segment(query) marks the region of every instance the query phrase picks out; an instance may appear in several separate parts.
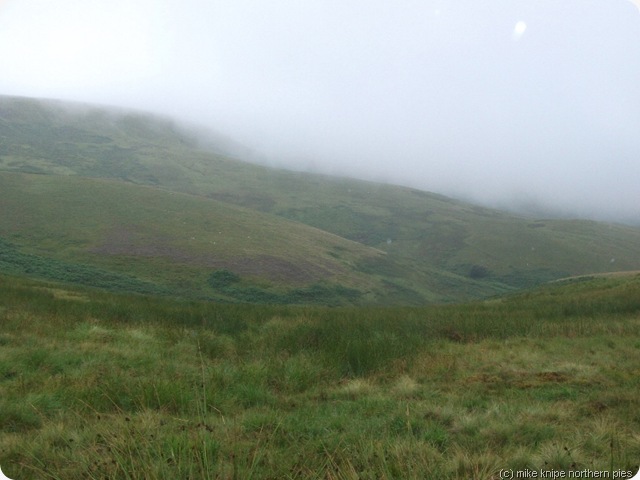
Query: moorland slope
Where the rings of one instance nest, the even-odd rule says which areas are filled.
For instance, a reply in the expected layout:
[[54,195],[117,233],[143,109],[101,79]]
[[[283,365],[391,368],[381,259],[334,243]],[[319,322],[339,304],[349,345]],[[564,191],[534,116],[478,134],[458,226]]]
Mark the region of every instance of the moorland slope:
[[[114,276],[111,285],[140,283],[140,291],[152,290],[170,294],[259,303],[326,303],[417,304],[458,301],[490,296],[568,276],[616,270],[640,270],[640,229],[583,220],[535,219],[489,209],[416,189],[265,167],[237,158],[242,149],[218,135],[204,137],[166,118],[109,108],[21,98],[0,97],[0,234],[5,270],[63,280],[60,270],[94,272],[76,277]],[[27,264],[41,265],[35,272]]]

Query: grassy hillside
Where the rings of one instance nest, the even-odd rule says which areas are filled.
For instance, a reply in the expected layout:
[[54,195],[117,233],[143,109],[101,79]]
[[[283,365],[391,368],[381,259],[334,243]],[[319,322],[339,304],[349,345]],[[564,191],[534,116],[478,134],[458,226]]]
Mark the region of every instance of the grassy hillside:
[[[289,254],[275,245],[297,244],[285,269],[329,272],[314,276],[357,291],[358,302],[418,304],[485,297],[563,277],[596,272],[640,269],[640,229],[586,221],[534,220],[479,207],[415,189],[266,168],[201,148],[194,136],[167,120],[126,112],[52,102],[0,97],[0,170],[117,180],[130,185],[141,185],[191,196],[161,197],[171,212],[170,200],[187,198],[212,212],[209,222],[224,223],[241,211],[247,222],[228,236],[228,253],[237,259],[223,267],[236,275],[263,281],[275,289],[287,274],[279,261],[265,264],[263,270],[248,272],[242,260],[248,247],[251,254],[289,258]],[[51,206],[48,218],[65,227],[49,231],[40,223],[41,238],[30,237],[30,228],[7,236],[19,223],[4,209],[0,236],[29,252],[39,248],[39,254],[79,258],[101,268],[127,273],[108,248],[99,249],[98,242],[109,243],[109,238],[72,238],[81,228],[73,225],[75,217],[91,216],[96,209],[86,204],[87,212],[71,217]],[[126,215],[135,215],[141,229],[125,233],[143,243],[158,243],[159,253],[168,246],[162,235],[176,230],[177,213],[166,220],[172,224],[163,227],[159,208],[150,216],[146,205],[125,200],[134,190],[122,196],[123,205],[114,204],[121,196],[115,183],[101,183],[104,197],[113,197],[110,208],[127,213],[110,224],[127,223]],[[125,260],[145,282],[165,275],[200,293],[205,278],[203,269],[194,274],[188,260],[181,267],[173,254],[173,270],[151,272],[150,264],[167,267],[167,255],[153,259],[141,249]],[[303,243],[318,244],[309,237],[324,231],[352,242],[342,243],[361,252],[341,257],[340,248],[303,248]],[[191,245],[190,237],[203,238],[198,226],[192,235],[172,235],[172,249],[211,257],[207,244]],[[74,204],[73,194],[94,188],[88,179],[68,185],[68,204]],[[43,199],[22,195],[21,204],[38,212]],[[215,137],[208,142],[227,154],[240,151]],[[315,228],[294,240],[283,238],[302,228],[301,224]],[[279,233],[264,241],[266,223]],[[153,196],[147,188],[136,194],[141,202]],[[39,241],[52,243],[48,251],[42,250]],[[247,247],[247,235],[255,240]]]
[[339,308],[225,305],[139,296],[126,296],[0,275],[0,467],[10,478],[21,479],[265,479],[270,478],[309,479],[498,479],[502,469],[575,472],[585,470],[637,472],[640,461],[640,413],[638,362],[640,351],[640,275],[567,281],[498,300],[463,305],[414,308]]
[[[288,289],[318,285],[342,285],[344,291],[355,286],[361,289],[374,285],[364,274],[353,271],[352,264],[383,256],[382,252],[299,223],[206,198],[117,182],[66,176],[33,175],[1,172],[0,177],[0,228],[7,250],[18,244],[25,259],[16,255],[12,265],[7,256],[0,258],[8,269],[47,277],[45,270],[34,271],[34,258],[54,258],[72,268],[87,265],[131,276],[156,286],[156,293],[169,293],[194,296],[232,299],[240,295],[241,285],[266,285]],[[216,273],[235,272],[235,293],[211,280]]]

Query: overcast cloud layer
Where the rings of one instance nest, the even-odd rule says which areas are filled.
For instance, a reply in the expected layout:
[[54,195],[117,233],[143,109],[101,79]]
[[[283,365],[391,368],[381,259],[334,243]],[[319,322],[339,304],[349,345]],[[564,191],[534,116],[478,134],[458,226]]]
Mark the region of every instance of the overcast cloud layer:
[[167,113],[208,125],[267,155],[275,164],[394,182],[501,206],[521,206],[529,202],[592,218],[640,221],[640,14],[638,2],[624,0],[422,0],[418,1],[382,0],[0,0],[0,94],[60,98],[128,106]]

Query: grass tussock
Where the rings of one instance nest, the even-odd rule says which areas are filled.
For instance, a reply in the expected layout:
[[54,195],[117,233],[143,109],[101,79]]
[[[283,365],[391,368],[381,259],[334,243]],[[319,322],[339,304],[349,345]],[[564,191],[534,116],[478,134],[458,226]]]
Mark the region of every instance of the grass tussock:
[[638,362],[640,351],[640,277],[572,281],[489,302],[444,307],[379,309],[228,305],[110,294],[0,276],[0,467],[12,479],[245,479],[274,478],[349,479],[496,478],[500,469],[617,470],[637,471],[640,457],[640,413]]

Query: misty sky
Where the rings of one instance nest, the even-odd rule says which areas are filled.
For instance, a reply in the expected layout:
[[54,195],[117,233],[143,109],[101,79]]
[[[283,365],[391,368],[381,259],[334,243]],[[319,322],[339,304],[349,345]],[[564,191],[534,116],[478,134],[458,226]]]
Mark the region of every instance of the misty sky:
[[274,164],[399,183],[501,206],[535,203],[592,218],[640,219],[640,3],[627,0],[262,0],[0,0],[0,94],[60,98],[127,106],[166,113],[206,124],[267,155]]

